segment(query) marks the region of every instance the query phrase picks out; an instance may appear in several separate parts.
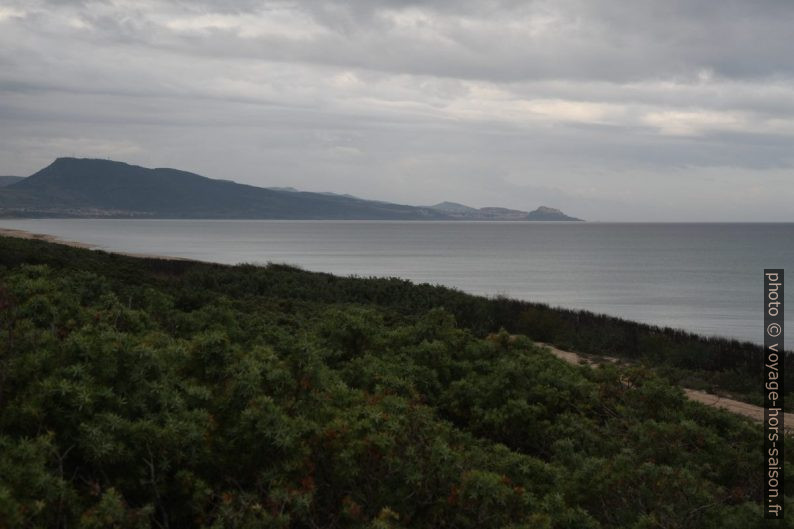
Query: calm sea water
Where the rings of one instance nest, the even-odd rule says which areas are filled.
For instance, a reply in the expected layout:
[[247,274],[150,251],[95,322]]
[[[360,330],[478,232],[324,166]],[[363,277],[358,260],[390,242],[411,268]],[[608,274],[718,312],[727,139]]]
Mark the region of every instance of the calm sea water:
[[[503,295],[565,307],[585,309],[649,323],[680,328],[703,334],[731,337],[762,343],[762,272],[764,268],[786,268],[794,275],[794,224],[669,224],[468,222],[287,221],[145,220],[36,220],[0,220],[0,227],[21,229],[88,243],[107,250],[165,255],[225,263],[291,263],[307,269],[345,275],[398,276],[416,281],[451,286],[476,294]],[[788,314],[794,314],[793,296]]]

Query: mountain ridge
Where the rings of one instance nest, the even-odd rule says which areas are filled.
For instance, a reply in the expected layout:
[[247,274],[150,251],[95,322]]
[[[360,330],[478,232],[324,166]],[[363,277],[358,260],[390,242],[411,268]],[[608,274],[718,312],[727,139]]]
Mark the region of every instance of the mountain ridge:
[[581,221],[581,219],[568,216],[558,209],[542,206],[530,212],[502,207],[489,207],[475,208],[459,203],[446,201],[429,207],[443,212],[457,220],[524,220],[547,221]]
[[561,213],[555,218],[531,218],[533,214],[504,208],[469,208],[464,215],[431,206],[414,206],[359,198],[348,194],[303,191],[292,188],[260,187],[239,183],[225,179],[213,179],[195,173],[169,168],[148,168],[110,160],[71,158],[57,158],[53,163],[26,178],[15,179],[0,188],[0,217],[112,217],[135,218],[180,218],[328,220],[576,220]]
[[11,185],[18,182],[25,179],[23,178],[25,177],[11,176],[0,176],[0,187],[3,187]]

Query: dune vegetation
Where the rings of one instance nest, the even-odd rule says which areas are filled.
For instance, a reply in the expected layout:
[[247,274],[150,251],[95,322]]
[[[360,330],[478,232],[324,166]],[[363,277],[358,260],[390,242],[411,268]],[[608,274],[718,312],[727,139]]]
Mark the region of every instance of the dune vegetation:
[[[185,261],[135,258],[36,241],[0,237],[0,528],[66,527],[527,528],[763,528],[762,430],[749,420],[687,400],[675,381],[685,379],[755,398],[760,394],[759,347],[698,337],[609,318],[504,299],[487,299],[444,288],[393,279],[341,278],[280,265],[235,267]],[[584,367],[566,364],[535,344],[534,339],[578,351],[616,355],[634,360],[631,366]],[[794,490],[792,441],[786,444],[787,492]]]

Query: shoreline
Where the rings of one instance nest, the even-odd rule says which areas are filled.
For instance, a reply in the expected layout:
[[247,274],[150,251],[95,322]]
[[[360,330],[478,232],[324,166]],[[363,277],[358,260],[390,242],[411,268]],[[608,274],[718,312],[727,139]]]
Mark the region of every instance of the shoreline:
[[[47,242],[85,249],[97,250],[113,254],[150,259],[192,261],[233,266],[239,264],[255,264],[262,267],[269,263],[284,264],[318,272],[323,272],[342,277],[352,276],[365,277],[390,277],[394,275],[388,272],[352,271],[341,271],[316,267],[308,268],[306,264],[287,260],[274,261],[264,258],[250,261],[219,260],[214,256],[206,256],[184,257],[153,253],[144,248],[142,253],[107,248],[97,244],[86,243],[49,234],[37,232],[35,226],[13,227],[4,227],[0,218],[0,235]],[[756,347],[763,347],[763,343],[756,338],[743,334],[720,334],[712,330],[708,332],[676,324],[647,320],[634,319],[626,315],[608,311],[602,307],[594,307],[586,308],[576,305],[564,303],[559,300],[551,301],[538,301],[514,292],[510,297],[520,301],[545,305],[554,310],[571,311],[582,311],[627,321],[632,323],[661,329],[668,328],[697,336],[705,340],[723,340],[749,344]],[[500,296],[499,290],[490,291],[479,289],[470,289],[436,279],[416,278],[398,275],[402,278],[417,284],[427,282],[431,284],[460,290],[471,295],[491,298]],[[150,219],[106,219],[111,220],[144,222],[165,220],[178,222],[194,220],[208,220],[226,222],[237,222],[242,219]],[[468,223],[490,224],[494,222],[464,221],[428,221],[428,223],[450,224],[455,223]],[[271,220],[267,222],[292,223],[296,221],[283,219]],[[363,222],[357,220],[331,221],[331,223],[353,223]],[[303,220],[298,222],[314,223],[319,221],[311,220]],[[259,222],[254,219],[244,219],[243,222]],[[400,222],[402,221],[375,221],[379,223]],[[31,220],[58,220],[49,218]]]
[[93,250],[98,248],[97,246],[77,241],[64,239],[52,235],[32,232],[26,230],[7,228],[0,228],[0,236],[4,236],[24,239],[29,240],[35,240],[84,249],[89,249]]
[[[65,239],[49,234],[36,233],[20,229],[0,227],[0,237],[8,237],[46,242],[75,248],[100,251],[130,257],[168,260],[191,261],[190,259],[160,255],[123,252],[105,249],[99,246],[77,241]],[[683,390],[686,397],[710,407],[720,408],[732,413],[749,418],[757,422],[763,420],[763,408],[752,404],[707,392],[679,386]],[[597,356],[562,350],[550,344],[539,342],[535,342],[538,346],[548,349],[553,355],[569,364],[595,366],[602,362],[615,363],[625,363],[625,361],[611,356]],[[794,413],[788,412],[784,414],[788,420],[787,430],[794,431]]]

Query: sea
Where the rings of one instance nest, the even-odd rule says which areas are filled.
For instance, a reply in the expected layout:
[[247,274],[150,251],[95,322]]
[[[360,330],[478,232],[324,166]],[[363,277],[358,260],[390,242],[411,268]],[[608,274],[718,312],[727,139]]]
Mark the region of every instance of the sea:
[[[360,276],[399,277],[417,282],[449,286],[474,294],[509,297],[601,313],[646,323],[682,329],[700,334],[763,343],[763,272],[765,268],[789,269],[794,285],[794,223],[617,223],[517,222],[202,220],[0,219],[0,228],[19,229],[85,243],[100,249],[138,254],[160,255],[223,263],[288,263],[308,270]],[[786,313],[794,315],[794,289],[790,289],[791,307]],[[786,317],[786,327],[793,329],[791,316]]]

